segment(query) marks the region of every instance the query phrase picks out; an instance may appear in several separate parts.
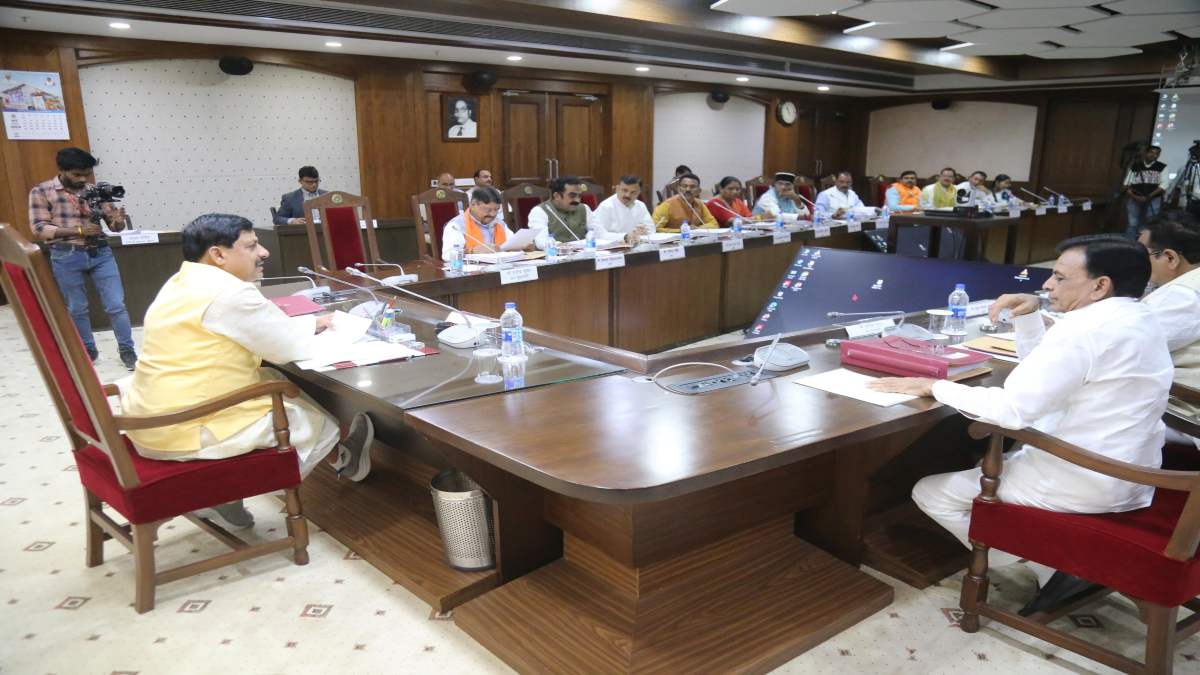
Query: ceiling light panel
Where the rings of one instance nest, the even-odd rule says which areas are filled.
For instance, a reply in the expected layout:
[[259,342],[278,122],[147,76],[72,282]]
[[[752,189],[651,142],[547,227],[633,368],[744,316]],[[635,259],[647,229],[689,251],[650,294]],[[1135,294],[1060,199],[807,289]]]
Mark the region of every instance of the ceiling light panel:
[[1045,44],[1014,42],[992,44],[975,44],[965,47],[954,49],[953,53],[971,56],[993,56],[1030,54],[1052,50],[1054,47]]
[[1048,8],[1081,7],[1092,6],[1100,3],[1095,0],[1090,1],[1086,0],[986,0],[987,4],[993,5],[1001,9],[1026,9],[1035,8],[1039,9]]
[[1002,28],[992,28],[975,30],[954,35],[953,39],[960,41],[967,41],[979,44],[1004,44],[1008,43],[1027,44],[1033,44],[1046,41],[1061,42],[1061,40],[1072,35],[1072,31],[1056,28],[1034,28],[1030,29]]
[[1124,47],[1066,47],[1033,54],[1036,58],[1049,59],[1091,59],[1106,58],[1132,55],[1142,53],[1140,49]]
[[957,39],[956,34],[972,30],[971,27],[949,22],[916,22],[912,23],[878,23],[854,32],[853,35],[877,38],[895,38],[899,39],[916,38],[935,38],[949,36],[953,36]]
[[861,0],[725,0],[710,5],[712,9],[730,13],[760,16],[797,16],[823,14],[842,11],[861,4]]
[[1110,2],[1103,5],[1106,9],[1116,11],[1122,14],[1155,14],[1193,11],[1197,6],[1197,0],[1120,0],[1116,2]]
[[968,23],[984,28],[1028,28],[1055,27],[1098,20],[1111,16],[1104,12],[1088,7],[1068,8],[995,10],[972,17]]
[[906,23],[931,20],[950,21],[980,14],[987,9],[974,3],[963,0],[896,0],[884,2],[872,2],[840,12],[841,15],[865,21],[872,21],[886,23]]

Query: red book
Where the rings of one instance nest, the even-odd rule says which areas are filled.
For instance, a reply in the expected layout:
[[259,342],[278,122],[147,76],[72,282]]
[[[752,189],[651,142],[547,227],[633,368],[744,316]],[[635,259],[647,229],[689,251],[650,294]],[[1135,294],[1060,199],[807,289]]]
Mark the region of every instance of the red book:
[[859,367],[905,377],[926,377],[938,379],[954,379],[980,369],[979,364],[989,360],[989,355],[954,347],[946,347],[943,354],[934,354],[932,342],[896,336],[881,338],[842,341],[840,345],[842,365]]
[[272,302],[282,309],[289,317],[311,314],[324,311],[323,307],[304,296],[296,295],[288,295],[279,297],[271,298]]

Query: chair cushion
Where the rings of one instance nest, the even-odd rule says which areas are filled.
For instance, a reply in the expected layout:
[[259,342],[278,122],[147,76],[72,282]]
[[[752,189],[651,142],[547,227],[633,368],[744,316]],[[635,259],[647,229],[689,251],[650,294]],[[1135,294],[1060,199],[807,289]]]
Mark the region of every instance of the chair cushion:
[[530,212],[542,202],[542,198],[535,196],[530,197],[522,197],[517,200],[516,207],[518,217],[517,222],[517,226],[522,229],[528,227],[527,223]]
[[1151,506],[1130,512],[1107,514],[1069,514],[996,502],[974,501],[969,538],[987,545],[1114,589],[1129,596],[1167,606],[1177,606],[1200,595],[1200,560],[1194,557],[1187,561],[1174,560],[1163,554],[1188,496],[1186,492],[1157,489]]
[[597,194],[593,192],[586,192],[580,195],[581,203],[586,204],[590,210],[595,211],[599,204],[599,200]]
[[447,223],[459,214],[459,203],[451,201],[444,202],[433,202],[429,204],[431,230],[430,234],[434,237],[433,241],[432,254],[435,259],[441,260],[441,244],[445,227]]
[[148,459],[138,454],[126,438],[135,471],[142,483],[128,491],[122,490],[108,456],[99,448],[90,445],[74,453],[81,480],[86,488],[134,524],[148,523],[235,500],[297,486],[300,482],[298,458],[294,452],[280,452],[274,449],[260,449],[244,455],[218,460],[166,461]]
[[325,233],[330,239],[334,253],[333,268],[339,270],[357,263],[367,263],[363,247],[361,229],[357,216],[357,210],[353,207],[326,207],[324,215],[326,222]]

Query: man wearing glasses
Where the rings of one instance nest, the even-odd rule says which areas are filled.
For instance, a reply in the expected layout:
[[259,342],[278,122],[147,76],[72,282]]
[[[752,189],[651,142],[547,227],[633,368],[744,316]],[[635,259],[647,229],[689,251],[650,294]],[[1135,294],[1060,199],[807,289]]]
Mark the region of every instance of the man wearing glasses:
[[1142,299],[1142,303],[1151,310],[1165,334],[1175,368],[1174,381],[1193,388],[1200,388],[1200,229],[1191,217],[1181,211],[1158,216],[1140,230],[1138,240],[1149,250],[1151,267],[1151,283],[1156,289]]
[[319,189],[320,179],[317,169],[312,166],[304,166],[299,169],[299,181],[300,189],[282,195],[280,206],[273,215],[273,221],[275,225],[294,224],[307,224],[303,205],[305,201],[321,196],[328,191]]

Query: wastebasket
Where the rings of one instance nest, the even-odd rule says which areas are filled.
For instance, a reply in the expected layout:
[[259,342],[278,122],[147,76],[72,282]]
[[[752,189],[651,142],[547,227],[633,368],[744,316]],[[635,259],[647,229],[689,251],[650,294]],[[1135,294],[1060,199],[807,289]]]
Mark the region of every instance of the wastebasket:
[[453,568],[464,571],[476,571],[494,567],[493,540],[493,524],[491,500],[472,479],[457,470],[451,469],[437,474],[431,481],[431,491],[447,562]]

